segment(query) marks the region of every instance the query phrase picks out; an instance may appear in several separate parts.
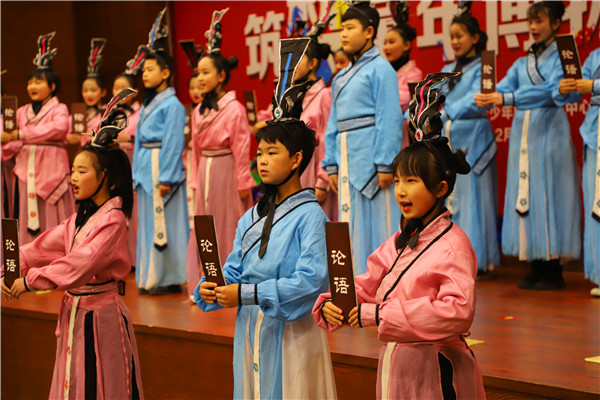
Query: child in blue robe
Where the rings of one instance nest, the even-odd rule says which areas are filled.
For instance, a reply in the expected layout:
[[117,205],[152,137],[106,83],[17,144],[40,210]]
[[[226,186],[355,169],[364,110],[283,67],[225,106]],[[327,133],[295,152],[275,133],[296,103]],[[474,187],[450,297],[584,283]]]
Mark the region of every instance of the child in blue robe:
[[[299,120],[301,108],[289,109],[291,103],[301,104],[303,95],[297,93],[308,90],[313,81],[290,87],[290,92],[282,90],[290,84],[296,64],[291,64],[292,71],[281,71],[282,83],[278,83],[274,104],[275,121],[271,121],[257,132],[257,167],[267,192],[260,202],[245,213],[238,223],[233,248],[224,265],[223,272],[227,285],[219,287],[214,283],[202,279],[194,292],[195,301],[204,312],[212,311],[225,307],[238,307],[234,340],[234,398],[305,399],[325,399],[337,397],[327,337],[323,330],[318,328],[311,315],[312,308],[319,294],[328,289],[328,275],[325,230],[326,215],[320,206],[313,189],[301,189],[300,176],[312,157],[315,145],[315,133]],[[282,60],[287,54],[283,50],[292,40],[306,48],[309,38],[282,40]],[[302,58],[303,52],[296,49],[294,58],[296,63]],[[286,93],[282,100],[277,93]]]
[[523,289],[553,290],[565,287],[560,257],[578,258],[581,253],[581,208],[574,149],[570,137],[570,126],[563,108],[568,99],[568,95],[553,96],[553,92],[558,86],[563,74],[555,40],[565,8],[561,1],[543,1],[532,5],[528,10],[529,30],[535,42],[526,57],[519,58],[508,70],[506,76],[497,84],[497,92],[486,94],[478,93],[475,98],[477,106],[506,105],[516,107],[510,135],[504,214],[502,230],[502,250],[504,254],[516,256],[533,264],[530,274],[517,285]]
[[[146,96],[141,109],[135,140],[132,175],[138,198],[138,211],[139,217],[136,270],[136,281],[140,293],[160,294],[181,292],[181,285],[187,281],[185,267],[186,253],[189,231],[185,176],[182,155],[185,144],[184,135],[186,111],[175,95],[175,89],[169,85],[173,63],[170,55],[161,48],[158,40],[159,36],[149,49],[143,62],[143,78]],[[156,28],[164,11],[163,10],[155,23]],[[158,36],[162,31],[153,29]]]
[[393,190],[390,186],[393,181],[391,165],[395,155],[401,150],[403,122],[399,100],[397,75],[387,60],[381,57],[377,48],[373,43],[379,23],[379,16],[376,10],[364,2],[349,8],[343,16],[341,36],[344,51],[353,55],[352,64],[339,72],[332,82],[332,106],[325,137],[325,155],[321,164],[327,172],[332,189],[338,193],[338,201],[340,221],[349,222],[356,274],[366,272],[366,258],[397,229],[400,219],[400,211],[394,200]]
[[[590,105],[583,123],[579,129],[584,142],[583,157],[584,161],[582,179],[584,199],[584,223],[583,256],[585,276],[597,285],[600,285],[600,239],[600,162],[599,158],[600,146],[600,123],[599,119],[600,99],[600,49],[596,49],[590,53],[582,68],[583,79],[567,79],[561,80],[559,91],[555,90],[555,95],[560,97],[566,93],[570,93],[570,102],[577,102],[582,94],[591,93]],[[592,288],[591,295],[600,296],[600,288]]]
[[478,272],[480,275],[493,269],[500,263],[500,257],[496,225],[497,207],[497,172],[495,156],[497,149],[494,132],[487,116],[485,108],[479,107],[474,103],[474,97],[481,89],[481,51],[485,50],[487,35],[480,28],[476,19],[471,16],[467,6],[462,14],[455,17],[451,25],[450,35],[457,60],[443,68],[443,72],[463,72],[458,78],[451,79],[443,86],[441,92],[447,97],[442,110],[442,121],[444,125],[444,136],[449,137],[451,149],[468,149],[467,161],[472,167],[472,174],[457,176],[455,190],[448,199],[447,206],[452,215],[451,219],[463,229],[469,238],[477,257]]

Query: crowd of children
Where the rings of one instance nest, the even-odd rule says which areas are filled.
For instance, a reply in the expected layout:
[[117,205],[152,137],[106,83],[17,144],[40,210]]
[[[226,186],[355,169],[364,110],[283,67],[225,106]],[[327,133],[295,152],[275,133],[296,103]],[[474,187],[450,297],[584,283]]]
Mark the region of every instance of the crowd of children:
[[[564,79],[555,41],[565,9],[563,2],[543,1],[529,6],[528,27],[534,43],[526,55],[514,62],[493,93],[481,93],[481,56],[488,38],[464,1],[450,24],[450,38],[456,61],[425,77],[410,56],[417,31],[409,25],[407,1],[392,5],[396,25],[386,33],[382,56],[374,43],[379,27],[379,13],[366,2],[354,2],[341,17],[341,48],[334,52],[318,39],[331,18],[328,11],[305,33],[280,42],[280,74],[270,109],[259,113],[259,122],[250,126],[243,104],[227,86],[238,60],[221,54],[221,28],[228,9],[215,11],[207,34],[207,51],[182,43],[194,71],[187,85],[194,104],[186,140],[186,112],[172,87],[173,61],[165,47],[168,31],[162,10],[151,29],[148,41],[113,81],[111,102],[102,105],[107,90],[99,72],[105,40],[93,39],[81,95],[86,105],[86,134],[76,133],[66,105],[59,102],[60,79],[52,71],[52,34],[40,36],[34,71],[28,75],[27,88],[31,103],[17,109],[17,129],[2,132],[2,216],[20,218],[21,276],[9,289],[2,278],[2,298],[7,301],[33,289],[65,290],[57,333],[57,355],[50,397],[144,398],[130,312],[119,297],[117,284],[134,265],[138,292],[153,295],[181,292],[187,283],[189,300],[206,312],[238,306],[233,361],[235,398],[336,398],[336,391],[326,333],[346,324],[355,327],[375,326],[382,342],[376,391],[379,398],[485,398],[480,370],[464,339],[475,315],[475,279],[500,265],[500,252],[530,262],[531,271],[518,285],[521,289],[553,290],[565,287],[560,259],[583,257],[586,278],[600,285],[600,120],[600,50],[593,51],[583,65],[583,79]],[[337,220],[349,223],[358,303],[346,320],[328,292],[325,221]],[[485,110],[502,104],[516,107],[511,130],[501,245],[498,241],[496,140]],[[226,287],[204,280],[190,214],[213,214]],[[583,179],[580,183],[564,105],[590,92],[591,104],[580,132],[584,142]],[[252,131],[258,145],[256,160],[264,196],[254,205],[249,157]],[[329,83],[318,76],[319,66],[331,56],[337,68]],[[82,147],[70,168],[65,147],[68,143]],[[144,83],[142,105],[133,98],[139,75]],[[124,346],[99,346],[101,340],[119,340]],[[580,184],[583,188],[584,221],[581,217]],[[419,82],[411,96],[409,82]],[[108,258],[98,248],[112,248]],[[291,356],[301,348],[306,357]]]

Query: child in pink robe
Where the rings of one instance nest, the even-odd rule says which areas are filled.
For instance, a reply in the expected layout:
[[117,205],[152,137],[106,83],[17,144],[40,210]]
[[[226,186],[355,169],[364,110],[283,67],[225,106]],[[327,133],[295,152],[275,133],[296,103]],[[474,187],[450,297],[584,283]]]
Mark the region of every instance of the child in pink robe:
[[22,294],[31,290],[65,290],[56,331],[57,350],[50,398],[72,398],[141,399],[143,395],[136,344],[130,312],[119,296],[117,282],[129,274],[130,266],[127,244],[126,216],[131,212],[133,193],[130,164],[122,150],[109,148],[108,143],[93,142],[87,145],[74,160],[71,182],[80,205],[78,212],[57,226],[45,232],[34,241],[20,248],[21,278],[17,279],[10,289],[6,287],[3,276],[1,283],[3,300],[18,299]]
[[17,109],[17,121],[18,131],[12,140],[20,140],[22,147],[16,155],[14,173],[18,179],[19,201],[19,232],[21,244],[29,243],[40,233],[57,225],[75,211],[74,197],[69,182],[69,161],[65,147],[69,126],[69,114],[67,106],[61,103],[55,95],[59,88],[59,82],[51,69],[37,69],[30,74],[27,88],[32,102]]
[[[218,52],[210,53],[201,59],[198,66],[198,80],[203,90],[203,101],[192,113],[192,164],[190,170],[193,178],[191,186],[195,191],[195,215],[214,215],[220,257],[223,264],[232,249],[237,222],[252,205],[251,189],[256,185],[250,173],[249,153],[250,149],[250,132],[245,108],[236,98],[235,91],[226,92],[225,87],[229,79],[231,69],[237,65],[237,60],[228,60]],[[191,296],[201,277],[201,266],[199,260],[195,234],[191,232],[186,259],[187,268],[188,294]]]
[[[395,185],[394,194],[403,214],[400,230],[391,237],[370,256],[367,262],[367,272],[355,278],[356,292],[359,305],[350,312],[348,322],[353,327],[377,326],[379,340],[387,343],[381,349],[378,369],[377,398],[436,399],[447,398],[470,399],[485,399],[485,394],[478,364],[464,339],[473,320],[475,309],[475,281],[477,270],[476,258],[468,238],[461,229],[450,221],[450,215],[444,206],[445,199],[453,190],[457,173],[464,174],[470,171],[463,152],[452,153],[447,144],[447,138],[440,138],[441,122],[437,126],[432,122],[433,132],[400,152],[393,162]],[[318,325],[329,332],[339,329],[343,322],[341,310],[332,303],[330,292],[320,295],[313,309],[313,316]],[[416,125],[422,133],[422,123],[439,117],[439,103],[427,108],[419,116],[426,115]],[[423,85],[426,91],[443,79],[435,79]]]

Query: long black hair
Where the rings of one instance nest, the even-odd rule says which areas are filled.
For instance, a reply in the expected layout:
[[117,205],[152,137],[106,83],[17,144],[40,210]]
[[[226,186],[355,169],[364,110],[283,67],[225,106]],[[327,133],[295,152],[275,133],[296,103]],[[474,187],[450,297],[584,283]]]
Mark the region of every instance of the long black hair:
[[233,56],[228,59],[219,52],[215,51],[204,56],[211,59],[218,73],[225,72],[225,79],[223,82],[223,87],[229,82],[232,69],[236,68],[238,64],[238,57]]
[[127,218],[131,217],[133,205],[133,188],[131,166],[129,159],[125,152],[118,148],[104,147],[97,147],[87,143],[80,152],[89,152],[95,156],[92,162],[95,170],[98,176],[103,171],[106,175],[107,183],[109,190],[110,199],[118,196],[122,198],[122,209]]

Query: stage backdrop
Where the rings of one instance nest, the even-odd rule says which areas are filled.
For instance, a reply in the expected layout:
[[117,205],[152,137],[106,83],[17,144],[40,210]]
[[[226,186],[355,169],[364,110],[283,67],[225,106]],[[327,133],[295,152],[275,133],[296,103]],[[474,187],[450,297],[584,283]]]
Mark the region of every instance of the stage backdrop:
[[[223,29],[222,53],[228,57],[235,55],[239,58],[238,69],[233,71],[228,89],[236,91],[239,100],[243,101],[243,90],[255,90],[259,109],[267,108],[272,95],[278,60],[278,40],[289,37],[295,19],[308,20],[307,28],[312,26],[326,6],[326,2],[316,1],[263,1],[243,2],[204,1],[200,2],[170,2],[173,46],[177,68],[177,93],[184,103],[190,102],[187,92],[187,81],[192,72],[183,53],[177,44],[178,40],[193,39],[200,45],[206,46],[205,33],[209,27],[213,10],[229,9],[222,19]],[[529,37],[527,23],[527,10],[532,2],[522,1],[477,1],[472,4],[472,13],[489,36],[487,48],[496,52],[498,82],[505,76],[507,70],[517,58],[524,56],[531,42]],[[445,64],[453,61],[453,53],[450,45],[449,30],[458,2],[448,1],[410,1],[409,22],[418,31],[411,55],[424,73],[440,71]],[[560,33],[576,35],[582,65],[591,50],[598,48],[600,43],[597,26],[600,14],[600,2],[584,1],[564,2],[567,6]],[[495,130],[499,151],[497,156],[499,176],[499,215],[503,209],[506,163],[510,130],[514,109],[510,107],[497,107],[488,111],[489,118]],[[589,105],[589,94],[578,104],[565,106],[571,125],[571,132],[580,166],[582,161],[582,141],[578,131]],[[333,50],[340,47],[339,33],[340,16],[347,7],[344,1],[336,1],[332,11],[338,14],[331,22],[321,40],[330,44]],[[375,42],[381,51],[386,31],[394,24],[389,7],[389,2],[373,1],[381,17],[378,35]]]

